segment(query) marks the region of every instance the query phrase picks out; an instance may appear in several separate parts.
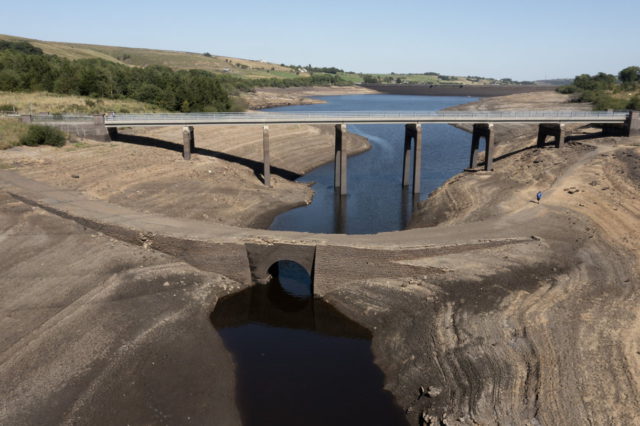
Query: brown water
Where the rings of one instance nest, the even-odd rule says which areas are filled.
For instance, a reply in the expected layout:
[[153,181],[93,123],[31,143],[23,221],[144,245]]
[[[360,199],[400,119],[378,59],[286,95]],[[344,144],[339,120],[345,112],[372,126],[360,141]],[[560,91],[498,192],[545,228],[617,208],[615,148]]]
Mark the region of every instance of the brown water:
[[244,425],[407,425],[403,412],[395,403],[392,395],[383,389],[384,375],[374,363],[371,348],[371,333],[365,328],[347,318],[324,301],[312,298],[308,274],[294,262],[280,263],[280,276],[266,285],[258,285],[220,300],[211,316],[211,320],[236,362],[237,400]]

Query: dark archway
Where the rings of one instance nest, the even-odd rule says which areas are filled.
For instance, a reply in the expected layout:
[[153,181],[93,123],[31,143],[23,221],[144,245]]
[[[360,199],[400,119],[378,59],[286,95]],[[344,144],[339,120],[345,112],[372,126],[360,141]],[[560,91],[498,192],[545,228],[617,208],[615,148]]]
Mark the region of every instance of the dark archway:
[[284,261],[290,261],[294,262],[304,269],[310,278],[312,285],[314,280],[314,268],[316,248],[315,246],[285,244],[245,244],[251,272],[252,279],[259,283],[266,284],[278,269],[279,262]]
[[303,266],[294,261],[286,260],[280,260],[272,265],[269,269],[271,277],[269,284],[268,296],[272,303],[284,307],[288,307],[292,310],[304,307],[313,297],[313,284],[311,276]]

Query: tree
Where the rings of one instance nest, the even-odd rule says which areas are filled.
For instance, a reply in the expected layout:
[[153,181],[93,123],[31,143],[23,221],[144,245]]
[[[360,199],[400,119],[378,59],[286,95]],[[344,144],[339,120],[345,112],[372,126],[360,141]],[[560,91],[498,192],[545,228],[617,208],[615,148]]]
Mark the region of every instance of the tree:
[[634,83],[640,81],[640,67],[636,66],[629,66],[619,72],[618,76],[620,81],[624,83]]

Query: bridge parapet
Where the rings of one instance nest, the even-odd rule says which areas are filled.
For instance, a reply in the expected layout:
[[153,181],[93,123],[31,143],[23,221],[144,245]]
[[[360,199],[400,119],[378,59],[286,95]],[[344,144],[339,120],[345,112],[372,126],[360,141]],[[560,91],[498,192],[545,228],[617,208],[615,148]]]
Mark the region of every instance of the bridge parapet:
[[105,125],[109,127],[126,126],[190,125],[269,124],[296,124],[305,123],[309,124],[364,123],[473,123],[549,123],[566,122],[589,123],[624,123],[630,114],[625,111],[536,111],[424,111],[402,112],[367,111],[303,112],[257,112],[235,113],[181,113],[159,114],[114,114],[105,116]]

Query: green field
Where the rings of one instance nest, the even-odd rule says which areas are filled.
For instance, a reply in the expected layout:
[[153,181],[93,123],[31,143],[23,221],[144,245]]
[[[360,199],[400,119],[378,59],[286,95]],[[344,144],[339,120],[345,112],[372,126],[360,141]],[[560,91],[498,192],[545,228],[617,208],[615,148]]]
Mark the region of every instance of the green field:
[[436,85],[449,84],[478,85],[501,84],[513,84],[513,82],[509,81],[478,77],[466,77],[441,75],[434,73],[417,74],[413,73],[408,74],[402,73],[378,74],[354,73],[338,73],[341,78],[353,84],[359,84],[364,83],[367,79],[369,83],[373,78],[377,83],[384,84],[432,84]]

